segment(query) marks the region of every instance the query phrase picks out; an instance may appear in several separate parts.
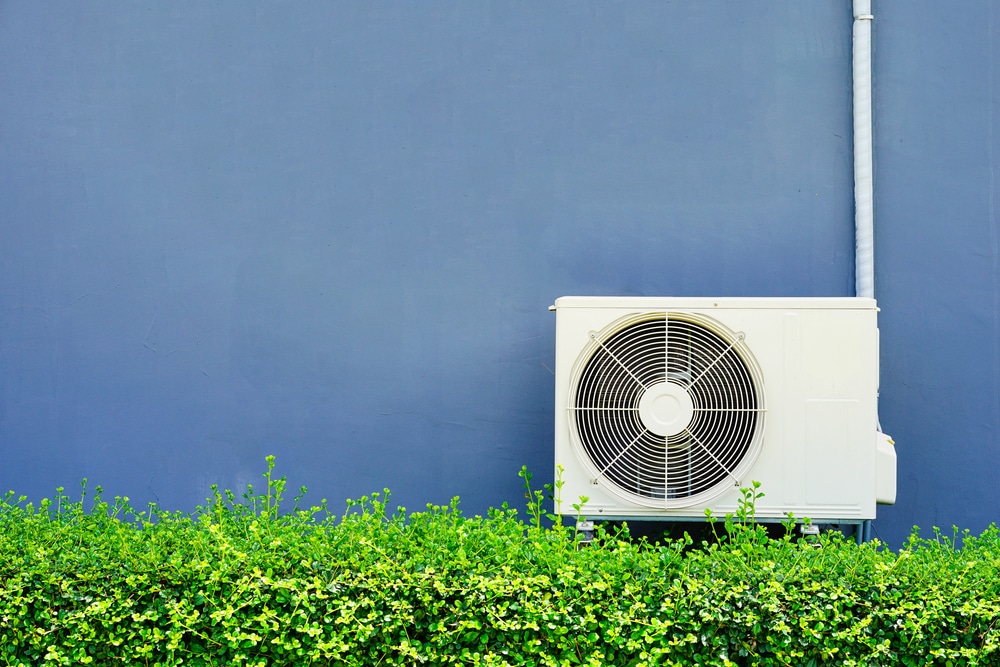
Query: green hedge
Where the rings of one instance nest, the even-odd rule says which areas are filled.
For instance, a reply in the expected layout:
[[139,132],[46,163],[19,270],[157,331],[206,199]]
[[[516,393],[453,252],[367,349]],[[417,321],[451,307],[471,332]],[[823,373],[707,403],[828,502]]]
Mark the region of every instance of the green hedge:
[[264,492],[218,493],[191,515],[130,507],[127,498],[85,498],[71,502],[63,492],[36,507],[11,493],[0,501],[0,665],[448,665],[1000,665],[1000,536],[994,526],[980,536],[960,536],[911,539],[898,554],[875,542],[859,546],[837,534],[822,535],[814,545],[793,538],[771,539],[752,520],[757,487],[747,489],[739,514],[715,525],[720,540],[696,546],[685,540],[655,545],[599,530],[595,542],[584,548],[572,530],[551,525],[542,514],[542,494],[529,489],[525,518],[506,506],[483,517],[463,517],[456,502],[413,513],[387,511],[388,491],[350,502],[343,515],[332,515],[325,505],[279,509],[285,482],[272,476],[270,457]]

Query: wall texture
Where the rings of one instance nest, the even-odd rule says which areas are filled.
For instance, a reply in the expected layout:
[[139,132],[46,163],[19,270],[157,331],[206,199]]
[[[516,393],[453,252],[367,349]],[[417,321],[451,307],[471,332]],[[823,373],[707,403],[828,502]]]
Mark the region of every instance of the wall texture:
[[879,1],[876,7],[875,127],[876,139],[876,293],[881,305],[882,381],[881,421],[898,441],[900,500],[878,523],[879,532],[898,540],[916,523],[923,528],[960,526],[977,532],[999,518],[1000,499],[1000,223],[997,188],[1000,168],[1000,7],[987,0],[949,5],[949,12],[938,12],[933,2]]
[[[553,320],[546,306],[563,294],[846,295],[854,290],[850,93],[851,3],[751,2],[275,3],[3,2],[0,11],[0,485],[37,498],[87,477],[114,493],[185,509],[205,498],[213,482],[233,489],[258,480],[267,454],[277,454],[279,472],[333,503],[387,486],[411,509],[460,495],[468,512],[522,499],[517,471],[523,463],[545,477],[552,466]],[[1000,284],[996,199],[996,11],[988,0],[964,3],[941,16],[932,3],[876,2],[876,135],[877,293],[883,309],[883,425],[899,441],[900,495],[875,525],[878,535],[899,542],[913,523],[983,527],[999,501],[995,456],[1000,418]]]

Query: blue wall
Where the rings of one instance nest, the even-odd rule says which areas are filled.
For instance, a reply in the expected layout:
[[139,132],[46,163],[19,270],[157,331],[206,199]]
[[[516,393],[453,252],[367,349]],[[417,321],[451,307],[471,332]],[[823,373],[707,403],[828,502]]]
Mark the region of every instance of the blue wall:
[[878,523],[879,532],[897,538],[913,525],[970,528],[977,532],[1000,516],[1000,236],[997,187],[1000,176],[1000,6],[990,1],[951,3],[943,14],[933,2],[878,1],[876,7],[875,129],[876,137],[876,292],[882,308],[880,319],[882,350],[882,422],[898,441],[899,500]]
[[[265,454],[278,455],[278,471],[334,503],[386,486],[411,509],[460,495],[468,512],[520,499],[520,465],[547,476],[552,462],[553,319],[546,307],[563,294],[844,295],[853,291],[853,200],[851,167],[850,2],[729,2],[725,3],[259,3],[0,3],[0,487],[39,497],[86,477],[136,501],[189,509],[206,496],[212,483],[234,488],[259,480]],[[997,504],[995,449],[1000,411],[1000,292],[994,186],[996,101],[993,6],[985,0],[952,7],[944,18],[931,3],[876,3],[877,288],[883,310],[883,425],[900,443],[900,504],[884,509],[876,531],[897,542],[913,523],[982,527]]]

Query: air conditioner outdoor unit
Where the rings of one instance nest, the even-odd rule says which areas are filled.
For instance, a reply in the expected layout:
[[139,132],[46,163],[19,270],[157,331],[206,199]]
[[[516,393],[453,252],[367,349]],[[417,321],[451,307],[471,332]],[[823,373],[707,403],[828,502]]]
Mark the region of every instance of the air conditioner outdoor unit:
[[758,480],[765,496],[756,502],[758,520],[784,520],[788,513],[826,523],[858,523],[875,518],[877,503],[890,504],[895,501],[896,463],[892,441],[878,430],[879,342],[876,301],[862,298],[731,298],[563,297],[556,301],[556,404],[555,463],[562,468],[561,511],[568,514],[581,495],[589,498],[582,511],[589,518],[704,519],[706,508],[718,516],[736,511],[741,487]]

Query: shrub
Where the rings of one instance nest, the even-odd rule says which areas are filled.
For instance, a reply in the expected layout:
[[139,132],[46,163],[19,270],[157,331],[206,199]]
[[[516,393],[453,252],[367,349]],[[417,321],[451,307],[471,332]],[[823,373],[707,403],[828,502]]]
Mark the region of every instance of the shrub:
[[530,489],[531,475],[522,469],[529,501],[526,519],[507,505],[481,516],[463,516],[457,501],[411,513],[390,510],[388,489],[350,502],[342,514],[334,516],[325,504],[300,508],[305,489],[283,510],[284,478],[273,477],[274,458],[269,456],[263,491],[248,490],[240,497],[218,490],[192,514],[170,512],[152,505],[141,511],[121,497],[106,502],[99,487],[94,497],[71,501],[60,488],[54,498],[34,505],[11,493],[0,499],[0,663],[10,665],[448,665],[954,665],[997,664],[1000,627],[1000,536],[995,526],[978,536],[953,534],[911,539],[897,554],[876,541],[859,546],[835,533],[821,535],[816,546],[794,538],[771,539],[753,520],[753,503],[761,495],[757,485],[747,488],[738,514],[712,524],[718,539],[694,546],[689,538],[654,544],[599,527],[589,546],[541,510],[545,493]]

